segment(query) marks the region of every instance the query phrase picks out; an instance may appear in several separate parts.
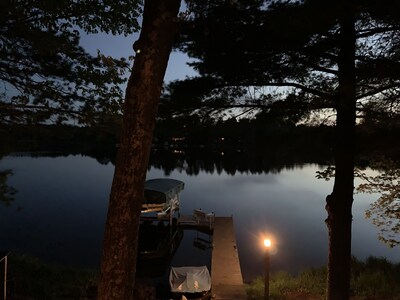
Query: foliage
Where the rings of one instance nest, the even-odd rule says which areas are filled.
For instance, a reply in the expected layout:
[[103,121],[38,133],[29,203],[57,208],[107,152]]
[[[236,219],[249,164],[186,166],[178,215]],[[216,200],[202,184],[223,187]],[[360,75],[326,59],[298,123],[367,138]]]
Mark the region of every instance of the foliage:
[[[352,260],[351,282],[352,296],[355,299],[400,299],[400,288],[397,283],[400,276],[400,263],[391,263],[384,258],[368,257],[365,261],[361,261],[353,257]],[[303,295],[304,299],[324,299],[325,291],[326,268],[308,269],[295,276],[283,271],[271,274],[270,281],[270,299],[291,299],[289,295]],[[264,299],[264,279],[260,276],[245,286],[249,299]]]
[[2,170],[4,171],[0,171],[0,203],[4,203],[8,207],[14,199],[14,194],[18,191],[12,187],[8,186],[7,182],[8,176],[13,174],[11,170]]
[[381,230],[377,237],[391,247],[393,247],[400,244],[400,170],[395,162],[391,161],[384,161],[371,167],[374,167],[382,171],[376,176],[367,175],[366,173],[360,173],[359,175],[365,182],[357,187],[358,192],[377,194],[379,195],[379,199],[372,203],[370,207],[366,212],[366,217],[371,218],[373,223]]
[[[373,224],[377,226],[380,230],[378,234],[378,239],[382,241],[392,248],[400,244],[400,170],[396,162],[386,159],[382,159],[378,162],[371,162],[370,167],[380,173],[377,175],[369,175],[360,168],[355,168],[354,175],[364,181],[356,187],[356,192],[374,194],[379,197],[375,202],[371,203],[370,208],[366,210],[365,214],[367,218],[371,219]],[[317,171],[316,178],[328,181],[334,177],[335,173],[335,166],[329,166],[321,171]]]
[[333,166],[329,166],[324,169],[325,170],[320,171],[316,171],[317,175],[316,176],[317,179],[324,179],[325,181],[329,181],[330,179],[334,177],[335,173],[335,167]]
[[14,152],[28,152],[37,155],[42,152],[46,152],[50,155],[57,155],[78,154],[89,155],[95,158],[101,163],[105,163],[111,160],[115,161],[116,146],[119,140],[116,128],[109,127],[105,128],[98,126],[83,127],[67,125],[38,125],[34,126],[24,125],[13,125],[6,128],[0,128],[0,139],[3,142],[0,148],[1,154],[4,156]]
[[[339,18],[343,10],[341,2],[332,1],[322,4],[317,0],[289,1],[265,1],[261,0],[245,1],[199,1],[193,0],[188,3],[191,13],[182,24],[178,48],[194,59],[191,64],[201,76],[172,83],[166,91],[164,105],[174,110],[180,105],[186,108],[190,106],[195,113],[199,112],[199,107],[213,107],[217,109],[232,107],[237,109],[253,108],[257,111],[283,111],[297,122],[311,116],[311,112],[325,110],[323,117],[336,108],[337,97],[340,38]],[[399,2],[394,0],[355,1],[356,54],[355,61],[357,80],[357,110],[360,117],[377,119],[383,123],[388,116],[399,115],[398,95],[400,60],[400,29]]]
[[400,299],[400,288],[398,284],[398,278],[400,278],[400,263],[395,264],[388,261],[384,258],[368,257],[365,262],[359,261],[353,257],[352,262],[352,273],[351,286],[354,294],[358,296],[362,299],[386,298],[387,299]]
[[[96,288],[97,284],[98,270],[67,267],[60,265],[47,263],[35,257],[25,254],[19,254],[11,253],[8,257],[8,268],[7,299],[24,299],[41,300],[46,299],[83,300],[96,299]],[[134,292],[134,299],[143,300],[155,299],[155,287],[151,284],[147,282],[138,282]],[[2,290],[3,279],[0,282],[0,290]]]
[[138,29],[137,18],[140,12],[140,0],[126,0],[117,2],[94,0],[88,1],[66,0],[57,1],[47,0],[25,0],[19,1],[5,0],[0,2],[0,79],[3,87],[0,96],[0,123],[37,123],[50,121],[61,123],[74,119],[81,123],[97,122],[100,117],[94,113],[114,114],[121,109],[122,92],[119,85],[125,81],[124,73],[129,65],[125,58],[115,59],[98,53],[97,57],[92,57],[79,44],[81,33],[94,34],[100,32],[116,34],[130,34]]
[[9,281],[8,285],[11,298],[20,299],[17,297],[29,297],[29,299],[94,299],[94,294],[97,277],[97,271],[93,270],[74,269],[42,262],[36,258],[26,255],[17,255],[12,253],[9,257],[8,269]]

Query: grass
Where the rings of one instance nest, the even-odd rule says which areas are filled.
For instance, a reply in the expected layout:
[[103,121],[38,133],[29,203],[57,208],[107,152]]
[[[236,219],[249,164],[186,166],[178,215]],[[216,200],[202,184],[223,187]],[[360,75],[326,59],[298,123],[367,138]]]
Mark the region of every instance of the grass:
[[[71,299],[82,300],[95,299],[97,276],[97,270],[90,270],[70,268],[46,263],[30,256],[11,254],[8,260],[8,298],[15,299],[67,300]],[[383,258],[369,257],[364,262],[353,258],[352,262],[351,285],[352,300],[400,300],[400,263],[394,264]],[[282,271],[271,274],[270,279],[270,300],[325,300],[326,267],[305,270],[297,276]],[[264,299],[264,278],[260,277],[245,286],[249,300]],[[154,292],[147,289],[145,284],[140,285],[138,281],[138,288],[144,296],[137,295],[134,299],[149,299],[148,295]],[[2,292],[3,275],[0,275],[0,287]]]
[[[93,299],[94,295],[97,278],[97,271],[91,270],[70,268],[46,263],[44,263],[38,259],[27,255],[17,255],[13,254],[9,256],[8,265],[8,280],[7,284],[8,298],[13,299],[40,299],[44,300],[51,299]],[[3,290],[3,284],[1,284],[1,290]],[[1,277],[3,281],[3,274]]]
[[[400,300],[400,264],[395,264],[391,263],[384,258],[368,257],[365,262],[352,258],[351,289],[352,299],[357,300]],[[325,299],[326,279],[326,268],[322,267],[317,269],[308,269],[296,276],[281,271],[270,275],[270,300],[297,299],[311,299],[309,300]],[[260,277],[245,286],[249,300],[264,299],[264,279]]]
[[[97,291],[98,270],[72,268],[43,262],[38,259],[28,255],[17,255],[13,253],[8,257],[7,295],[7,299],[22,300],[95,300]],[[152,285],[145,281],[136,280],[134,295],[134,300],[147,300],[154,299],[156,291]],[[0,299],[2,299],[3,285],[4,276],[2,272],[3,265],[0,263],[0,290],[1,292]]]

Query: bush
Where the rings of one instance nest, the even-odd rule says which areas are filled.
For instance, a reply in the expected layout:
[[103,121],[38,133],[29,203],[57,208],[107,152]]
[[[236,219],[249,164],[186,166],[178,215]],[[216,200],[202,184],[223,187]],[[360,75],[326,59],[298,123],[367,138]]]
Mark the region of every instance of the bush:
[[400,276],[400,264],[392,264],[385,258],[368,257],[365,262],[361,262],[353,258],[352,267],[351,287],[354,295],[365,299],[370,298],[378,297],[392,299],[400,299],[400,288],[399,284]]
[[11,299],[27,297],[30,299],[94,299],[94,295],[93,288],[96,284],[97,278],[97,271],[92,270],[74,269],[41,262],[37,259],[27,255],[10,255],[8,269],[9,269],[8,276],[9,295]]

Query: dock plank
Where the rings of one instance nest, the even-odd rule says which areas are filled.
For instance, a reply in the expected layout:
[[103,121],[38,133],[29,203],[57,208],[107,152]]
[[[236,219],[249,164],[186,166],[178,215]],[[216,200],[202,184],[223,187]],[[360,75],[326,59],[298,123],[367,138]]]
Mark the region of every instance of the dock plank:
[[212,295],[213,299],[221,300],[224,299],[233,299],[242,300],[247,299],[243,284],[243,279],[241,271],[235,235],[232,217],[216,217],[214,225],[213,246],[211,268]]

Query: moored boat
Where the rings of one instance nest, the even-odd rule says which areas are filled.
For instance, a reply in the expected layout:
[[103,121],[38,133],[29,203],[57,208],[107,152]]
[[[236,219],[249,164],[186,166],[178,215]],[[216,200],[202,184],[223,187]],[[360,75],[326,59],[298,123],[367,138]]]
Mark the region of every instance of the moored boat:
[[171,267],[169,278],[170,289],[172,293],[176,299],[210,299],[211,295],[211,278],[207,266],[187,266],[183,267]]
[[179,211],[180,201],[179,197],[179,193],[184,189],[184,183],[178,180],[169,178],[159,178],[155,179],[150,179],[145,182],[145,186],[144,195],[145,201],[142,205],[142,215],[145,219],[147,213],[156,213],[156,218],[165,220],[169,219],[171,225],[172,221],[172,218],[175,212]]

